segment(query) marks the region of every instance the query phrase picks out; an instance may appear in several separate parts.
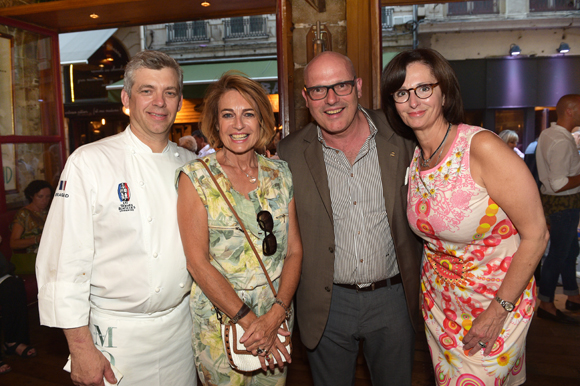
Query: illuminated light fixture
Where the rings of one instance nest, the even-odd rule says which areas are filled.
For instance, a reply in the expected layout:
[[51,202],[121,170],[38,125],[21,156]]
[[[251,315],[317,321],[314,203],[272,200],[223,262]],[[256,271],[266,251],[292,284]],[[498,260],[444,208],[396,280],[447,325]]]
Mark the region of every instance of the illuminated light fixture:
[[562,54],[567,53],[570,51],[570,47],[567,43],[563,42],[561,42],[557,50],[558,52]]
[[114,61],[114,58],[110,57],[109,57],[105,59],[107,60],[106,61],[110,62]]
[[205,7],[209,7],[211,4],[209,2],[205,1],[204,0],[201,4],[201,6]]
[[519,46],[515,44],[511,44],[509,52],[510,56],[516,56],[521,54],[521,50]]
[[105,118],[102,118],[101,123],[103,126],[107,123],[106,122]]
[[91,15],[90,13],[90,18],[96,19],[100,17],[98,16],[100,15],[93,13]]

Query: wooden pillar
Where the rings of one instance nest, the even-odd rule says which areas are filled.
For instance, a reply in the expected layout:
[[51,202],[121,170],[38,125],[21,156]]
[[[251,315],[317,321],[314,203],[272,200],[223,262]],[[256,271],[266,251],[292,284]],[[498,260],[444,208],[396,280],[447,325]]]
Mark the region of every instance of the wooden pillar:
[[363,107],[374,109],[380,108],[380,83],[382,54],[381,45],[380,10],[380,0],[346,0],[347,42],[347,55],[353,62],[358,77],[363,78],[363,94],[360,102]]
[[292,37],[293,36],[292,11],[291,0],[277,0],[276,18],[277,22],[276,32],[277,36],[278,76],[279,96],[279,115],[280,119],[279,123],[282,127],[282,136],[286,137],[295,126],[294,95],[294,61]]

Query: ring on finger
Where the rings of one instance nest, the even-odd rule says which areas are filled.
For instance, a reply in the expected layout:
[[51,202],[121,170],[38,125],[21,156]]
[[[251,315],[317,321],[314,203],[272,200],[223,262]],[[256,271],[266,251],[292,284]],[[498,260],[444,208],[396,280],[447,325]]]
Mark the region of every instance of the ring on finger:
[[266,351],[265,350],[261,348],[259,348],[255,351],[257,351],[257,354],[261,355],[262,354]]
[[483,347],[481,348],[486,348],[487,346],[487,344],[481,341],[478,341],[479,346]]

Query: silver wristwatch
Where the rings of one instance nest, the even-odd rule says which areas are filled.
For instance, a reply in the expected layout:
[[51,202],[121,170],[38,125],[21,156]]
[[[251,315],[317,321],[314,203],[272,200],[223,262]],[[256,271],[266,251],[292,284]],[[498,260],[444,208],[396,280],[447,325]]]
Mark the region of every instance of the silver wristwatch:
[[516,306],[512,303],[502,299],[498,296],[496,295],[495,300],[508,312],[512,312]]

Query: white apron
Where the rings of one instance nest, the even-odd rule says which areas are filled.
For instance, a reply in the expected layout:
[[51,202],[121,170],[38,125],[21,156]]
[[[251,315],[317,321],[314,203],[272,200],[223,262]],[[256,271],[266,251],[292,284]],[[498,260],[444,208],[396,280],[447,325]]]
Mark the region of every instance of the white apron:
[[193,353],[190,342],[192,323],[188,305],[189,298],[185,297],[179,306],[172,310],[151,314],[136,314],[113,312],[92,307],[89,326],[95,345],[105,356],[124,376],[118,386],[195,386],[197,381],[193,359]]

